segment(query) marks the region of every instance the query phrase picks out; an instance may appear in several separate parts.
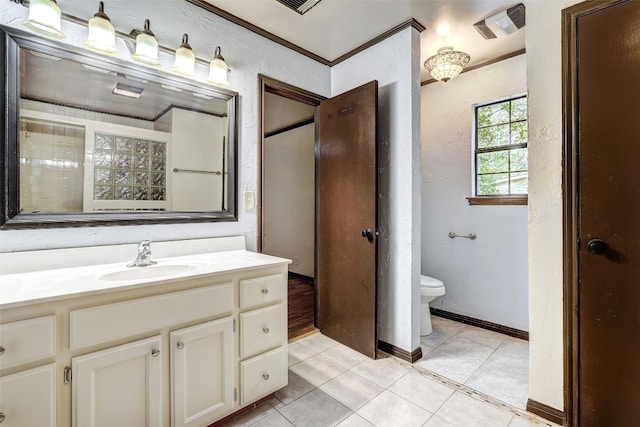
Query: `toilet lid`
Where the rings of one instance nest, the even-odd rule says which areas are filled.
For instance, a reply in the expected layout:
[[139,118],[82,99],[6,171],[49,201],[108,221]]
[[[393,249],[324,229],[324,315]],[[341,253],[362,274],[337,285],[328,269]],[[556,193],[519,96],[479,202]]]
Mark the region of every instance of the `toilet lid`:
[[421,286],[423,286],[433,288],[442,287],[444,283],[440,280],[427,276],[422,275],[421,278]]

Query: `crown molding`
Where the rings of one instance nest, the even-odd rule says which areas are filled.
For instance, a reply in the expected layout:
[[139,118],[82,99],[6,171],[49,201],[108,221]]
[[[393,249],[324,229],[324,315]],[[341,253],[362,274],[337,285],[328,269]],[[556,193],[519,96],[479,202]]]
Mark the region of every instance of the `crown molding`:
[[421,32],[427,28],[414,18],[409,19],[404,22],[350,51],[331,61],[313,53],[272,33],[261,28],[237,16],[215,6],[204,0],[185,0],[188,2],[246,29],[305,56],[320,63],[331,67],[338,64],[368,48],[407,28],[411,27]]

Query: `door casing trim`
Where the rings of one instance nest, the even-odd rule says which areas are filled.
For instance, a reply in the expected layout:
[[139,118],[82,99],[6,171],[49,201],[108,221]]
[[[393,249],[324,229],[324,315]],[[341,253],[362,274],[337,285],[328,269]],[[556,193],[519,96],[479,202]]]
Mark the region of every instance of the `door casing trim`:
[[[264,141],[265,137],[264,126],[264,94],[267,92],[310,105],[318,106],[325,97],[305,90],[261,74],[258,74],[258,124],[258,171],[257,188],[258,200],[256,205],[257,211],[257,252],[262,253],[263,240],[262,236],[263,220],[263,207],[264,157]],[[314,245],[314,251],[317,249]],[[317,145],[317,141],[313,143]],[[317,182],[315,185],[317,190]],[[317,235],[315,239],[317,243]]]

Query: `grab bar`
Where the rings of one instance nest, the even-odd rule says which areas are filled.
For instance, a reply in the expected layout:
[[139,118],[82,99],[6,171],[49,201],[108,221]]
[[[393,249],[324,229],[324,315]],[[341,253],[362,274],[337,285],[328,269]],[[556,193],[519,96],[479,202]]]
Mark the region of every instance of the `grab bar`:
[[210,171],[200,170],[186,169],[174,168],[173,171],[175,173],[187,173],[206,174],[210,174],[219,176],[223,173],[219,171]]
[[469,240],[475,240],[477,237],[476,233],[470,233],[467,235],[459,235],[452,231],[448,233],[448,237],[453,238],[451,239],[458,237],[471,239]]

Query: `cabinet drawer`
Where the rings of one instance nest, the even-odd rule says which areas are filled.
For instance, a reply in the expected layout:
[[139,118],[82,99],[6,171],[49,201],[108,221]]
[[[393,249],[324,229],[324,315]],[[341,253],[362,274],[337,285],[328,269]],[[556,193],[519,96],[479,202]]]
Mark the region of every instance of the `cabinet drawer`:
[[55,356],[56,349],[55,328],[55,316],[52,315],[33,319],[9,323],[0,325],[0,356],[0,367],[5,368],[49,357]]
[[285,336],[283,304],[276,305],[240,314],[241,348],[241,358],[249,356],[282,345]]
[[241,386],[242,404],[244,405],[259,399],[287,385],[287,352],[285,347],[281,347],[245,361],[241,362]]
[[192,321],[231,312],[233,308],[233,283],[227,283],[218,285],[173,293],[73,311],[70,312],[70,349],[76,349],[103,343]]
[[277,274],[250,279],[240,281],[240,308],[242,309],[275,302],[283,299],[285,287],[285,282],[281,274]]
[[56,365],[53,363],[45,366],[20,372],[16,374],[0,377],[0,411],[6,416],[1,426],[14,427],[36,426],[41,427],[56,427],[56,401],[55,396],[56,386]]

